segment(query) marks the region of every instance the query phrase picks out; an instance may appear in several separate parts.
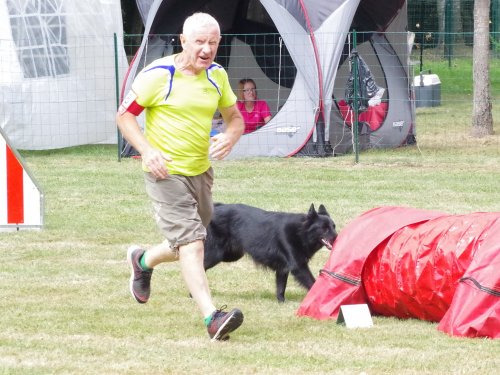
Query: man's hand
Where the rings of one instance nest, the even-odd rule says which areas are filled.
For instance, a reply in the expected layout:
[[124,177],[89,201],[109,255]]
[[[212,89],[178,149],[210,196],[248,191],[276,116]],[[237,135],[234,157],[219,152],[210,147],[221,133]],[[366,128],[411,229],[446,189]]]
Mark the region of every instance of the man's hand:
[[211,138],[212,143],[209,149],[209,154],[213,159],[220,160],[226,157],[231,151],[233,147],[238,141],[244,130],[244,124],[242,115],[235,105],[224,108],[218,108],[226,124],[226,131],[223,133],[219,133]]
[[173,162],[170,156],[152,147],[145,137],[138,123],[135,115],[126,111],[124,112],[118,112],[116,118],[117,124],[123,136],[141,155],[142,161],[149,171],[158,179],[163,179],[167,177],[169,173],[165,162]]
[[160,179],[164,179],[168,177],[168,170],[166,166],[165,162],[172,162],[171,157],[164,153],[158,150],[153,148],[149,148],[148,150],[141,155],[143,161],[145,165],[148,169],[156,178]]
[[231,152],[233,145],[228,135],[224,133],[219,133],[211,138],[212,142],[209,149],[209,154],[212,158],[217,160],[221,160],[227,156]]

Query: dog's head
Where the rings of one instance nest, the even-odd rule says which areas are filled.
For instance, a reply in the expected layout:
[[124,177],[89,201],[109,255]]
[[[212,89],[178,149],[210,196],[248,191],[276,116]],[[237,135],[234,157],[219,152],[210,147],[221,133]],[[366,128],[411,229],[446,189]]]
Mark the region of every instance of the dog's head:
[[315,210],[314,204],[311,204],[310,208],[307,214],[306,225],[307,238],[315,251],[319,250],[320,248],[324,246],[331,250],[334,242],[337,237],[336,227],[334,222],[323,204],[320,205],[318,211]]

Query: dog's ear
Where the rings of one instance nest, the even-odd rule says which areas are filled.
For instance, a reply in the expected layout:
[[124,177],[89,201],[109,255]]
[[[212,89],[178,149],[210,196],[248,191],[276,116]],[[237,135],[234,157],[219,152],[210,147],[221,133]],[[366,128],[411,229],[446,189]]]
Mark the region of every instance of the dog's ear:
[[321,203],[318,210],[318,214],[323,215],[325,215],[330,216],[327,210],[326,211],[326,207],[322,204]]
[[308,214],[307,213],[308,218],[312,218],[316,216],[317,216],[317,212],[316,211],[313,203],[312,203],[309,209]]

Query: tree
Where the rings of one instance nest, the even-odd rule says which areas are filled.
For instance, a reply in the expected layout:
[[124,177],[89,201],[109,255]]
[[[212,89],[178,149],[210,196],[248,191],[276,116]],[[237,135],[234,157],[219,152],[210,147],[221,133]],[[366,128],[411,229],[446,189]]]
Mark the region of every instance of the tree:
[[445,6],[446,0],[438,0],[437,3],[438,28],[438,46],[442,46],[444,44],[444,40],[443,36],[445,31]]
[[[463,0],[437,0],[436,6],[438,21],[438,46],[448,49],[452,46],[444,44],[447,42],[450,43],[454,43],[458,41],[458,38],[461,38],[461,34],[463,31],[462,6]],[[446,33],[451,33],[448,36],[448,41],[445,40]]]
[[475,0],[474,7],[474,32],[473,55],[473,109],[471,135],[475,137],[482,137],[493,134],[493,126],[492,109],[489,79],[489,54],[490,50],[489,29],[489,22],[490,0]]

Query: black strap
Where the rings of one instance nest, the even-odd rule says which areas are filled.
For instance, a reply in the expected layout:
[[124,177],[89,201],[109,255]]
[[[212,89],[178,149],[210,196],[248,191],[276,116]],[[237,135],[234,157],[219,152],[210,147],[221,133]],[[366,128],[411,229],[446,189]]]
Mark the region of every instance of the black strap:
[[340,274],[325,270],[326,269],[321,269],[320,272],[320,274],[324,273],[336,279],[343,281],[352,285],[358,286],[361,285],[361,280],[359,279],[355,279],[349,278]]
[[493,295],[497,297],[500,297],[500,291],[489,288],[483,286],[476,280],[470,277],[464,277],[460,279],[459,282],[463,282],[468,280],[472,282],[478,289],[489,294]]

